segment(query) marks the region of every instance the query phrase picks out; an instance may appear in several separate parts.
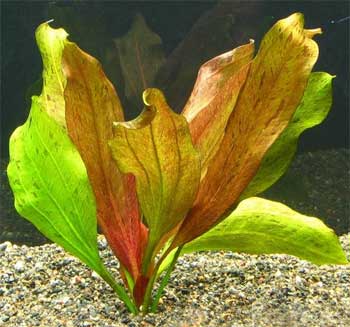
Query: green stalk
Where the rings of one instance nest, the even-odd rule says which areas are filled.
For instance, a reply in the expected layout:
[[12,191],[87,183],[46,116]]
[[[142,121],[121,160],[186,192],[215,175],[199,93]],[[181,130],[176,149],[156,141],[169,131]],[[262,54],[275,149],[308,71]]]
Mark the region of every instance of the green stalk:
[[123,267],[122,269],[127,281],[129,290],[130,290],[130,293],[132,293],[135,285],[135,283],[130,273]]
[[143,275],[147,275],[147,273],[151,263],[152,263],[154,256],[154,251],[159,241],[159,239],[153,239],[152,235],[149,235],[148,244],[147,244],[143,258],[142,267],[142,273]]
[[[162,261],[167,257],[163,255],[161,259],[157,262],[157,264],[149,281],[147,286],[142,307],[142,313],[146,315],[149,311],[151,300],[152,291],[154,284],[157,279],[157,273],[160,267],[162,262]],[[177,249],[177,250],[164,278],[161,283],[160,288],[157,292],[155,300],[156,304],[152,303],[151,313],[155,305],[156,306],[159,300],[160,299],[162,290],[163,290],[167,283],[174,266],[182,248],[182,246]]]
[[159,301],[162,295],[162,293],[165,287],[168,283],[172,270],[173,272],[174,267],[182,249],[182,246],[180,246],[177,250],[175,254],[169,267],[168,268],[166,273],[164,277],[161,282],[160,286],[157,291],[157,293],[153,302],[152,303],[151,308],[151,312],[154,313],[156,312]]
[[143,314],[147,314],[148,313],[148,309],[150,305],[151,299],[151,295],[154,283],[155,283],[156,278],[157,274],[156,273],[158,269],[158,264],[153,274],[148,283],[147,286],[145,294],[144,299],[142,306],[142,312]]
[[120,299],[124,302],[130,312],[134,314],[138,314],[138,310],[136,306],[132,301],[128,295],[123,287],[117,283],[109,272],[102,266],[100,271],[99,273],[102,278],[109,284],[116,293]]

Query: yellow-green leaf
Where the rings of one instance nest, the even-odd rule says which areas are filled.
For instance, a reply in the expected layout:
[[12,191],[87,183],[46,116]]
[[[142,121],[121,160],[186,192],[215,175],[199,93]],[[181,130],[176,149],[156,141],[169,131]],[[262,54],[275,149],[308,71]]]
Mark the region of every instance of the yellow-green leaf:
[[45,236],[59,245],[93,269],[112,287],[132,312],[136,313],[136,309],[123,288],[115,282],[104,266],[99,256],[97,241],[96,206],[83,161],[68,135],[65,119],[65,103],[63,94],[66,83],[66,79],[63,73],[61,63],[63,50],[67,45],[67,33],[62,29],[53,29],[45,22],[37,28],[36,38],[43,61],[43,89],[41,95],[32,97],[32,104],[29,116],[25,124],[15,130],[10,139],[10,162],[8,168],[9,181],[15,197],[15,205],[18,212],[36,226]]
[[10,138],[10,162],[8,168],[9,181],[15,197],[15,205],[18,213],[33,223],[44,235],[61,246],[100,273],[103,269],[98,253],[96,238],[97,230],[95,214],[96,210],[92,193],[83,162],[67,134],[65,120],[65,108],[63,94],[66,81],[61,68],[62,53],[66,44],[67,33],[62,29],[53,29],[46,22],[37,28],[36,38],[43,62],[43,90],[39,97],[33,96],[30,114],[25,124],[17,128]]
[[193,146],[187,122],[184,117],[175,113],[169,108],[161,91],[154,89],[147,89],[143,96],[146,107],[142,114],[137,119],[125,123],[121,122],[115,123],[115,137],[110,143],[113,156],[120,170],[125,173],[131,173],[136,176],[137,194],[145,221],[149,229],[148,256],[153,251],[156,244],[164,234],[168,232],[181,222],[192,205],[197,191],[200,175],[200,168],[199,155]]
[[236,252],[242,252],[250,254],[289,254],[309,261],[316,264],[344,264],[348,263],[337,236],[332,229],[328,228],[320,219],[303,215],[280,203],[260,198],[248,198],[240,203],[236,210],[220,223],[211,230],[184,246],[182,253],[207,250],[228,250]]

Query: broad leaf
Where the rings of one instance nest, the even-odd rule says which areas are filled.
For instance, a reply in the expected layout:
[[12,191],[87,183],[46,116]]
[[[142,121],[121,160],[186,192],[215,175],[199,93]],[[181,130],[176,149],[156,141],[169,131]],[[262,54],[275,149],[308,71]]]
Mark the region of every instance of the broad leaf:
[[124,175],[120,173],[112,158],[107,142],[113,137],[112,122],[124,119],[121,104],[114,88],[105,75],[98,61],[84,52],[76,44],[68,42],[63,53],[63,62],[64,70],[67,80],[67,85],[64,93],[66,105],[66,118],[69,135],[76,146],[85,164],[91,185],[95,194],[99,224],[111,247],[123,266],[128,270],[135,280],[139,274],[143,249],[146,239],[146,231],[141,222],[135,188],[135,178],[131,175]]
[[189,124],[192,139],[201,156],[201,161],[202,177],[205,175],[208,164],[210,160],[215,154],[224,135],[226,125],[229,117],[236,103],[240,90],[246,79],[249,67],[248,63],[252,60],[254,52],[254,42],[252,41],[248,44],[237,48],[214,58],[203,65],[199,71],[197,80],[191,95],[182,113],[186,118]]
[[128,122],[115,124],[115,137],[110,143],[113,155],[121,171],[125,173],[131,173],[136,176],[137,188],[137,194],[145,221],[149,229],[149,242],[145,258],[146,265],[151,258],[156,245],[164,235],[181,222],[192,205],[197,191],[200,175],[200,166],[199,155],[193,146],[187,122],[184,117],[173,112],[168,106],[162,93],[156,89],[147,89],[143,96],[146,107],[142,114],[135,120]]
[[284,174],[293,158],[297,148],[298,139],[301,133],[307,129],[319,124],[325,119],[330,109],[332,101],[332,83],[333,76],[326,73],[317,72],[311,74],[305,93],[301,102],[288,126],[267,152],[256,175],[242,195],[241,199],[247,198],[253,196],[262,192],[273,184]]
[[52,29],[46,23],[39,26],[36,32],[36,38],[42,56],[44,68],[43,75],[44,86],[40,97],[33,96],[30,114],[24,125],[17,128],[10,138],[10,162],[7,170],[9,179],[15,198],[15,206],[20,215],[32,222],[44,235],[61,246],[100,274],[103,269],[98,255],[96,239],[96,211],[92,192],[88,180],[85,167],[78,153],[69,138],[65,127],[63,89],[66,82],[61,70],[61,58],[67,35],[63,29]]
[[324,264],[346,264],[347,260],[339,241],[333,230],[329,228],[319,219],[303,215],[280,203],[259,198],[250,198],[241,202],[235,211],[231,214],[223,221],[206,233],[184,246],[182,253],[207,250],[228,250],[236,252],[242,252],[250,254],[289,254],[319,265]]
[[124,79],[125,90],[125,94],[130,103],[139,111],[142,107],[141,96],[143,91],[147,88],[154,87],[154,83],[155,77],[159,69],[163,64],[165,59],[162,47],[162,42],[159,36],[150,30],[141,14],[137,14],[134,19],[133,23],[129,32],[122,37],[114,40],[118,52],[119,60]]
[[287,18],[279,21],[273,26],[263,39],[258,53],[251,65],[245,84],[240,93],[234,109],[228,121],[223,138],[218,151],[209,164],[207,173],[201,183],[195,204],[187,216],[174,241],[173,247],[183,244],[195,238],[212,227],[238,199],[241,194],[255,175],[266,152],[286,127],[301,100],[312,68],[318,56],[318,46],[311,38],[321,30],[303,30],[303,18],[301,14],[293,14]]

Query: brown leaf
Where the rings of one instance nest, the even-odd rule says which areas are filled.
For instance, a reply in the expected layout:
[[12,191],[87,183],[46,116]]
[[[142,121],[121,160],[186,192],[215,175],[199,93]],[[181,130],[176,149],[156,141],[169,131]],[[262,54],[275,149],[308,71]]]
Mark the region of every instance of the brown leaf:
[[220,218],[237,200],[257,171],[265,153],[287,125],[302,98],[311,70],[318,57],[318,46],[311,38],[321,30],[303,30],[303,16],[297,13],[277,22],[266,35],[262,42],[258,53],[251,65],[247,79],[227,124],[224,137],[216,154],[209,163],[207,174],[201,183],[195,204],[182,225],[173,243],[173,247],[187,242],[202,234],[218,222]]
[[73,43],[68,43],[64,50],[63,57],[64,70],[67,80],[67,85],[65,90],[66,118],[69,135],[76,146],[85,164],[96,199],[98,222],[112,249],[125,268],[131,273],[135,280],[139,273],[143,248],[145,244],[146,231],[140,220],[140,216],[135,188],[135,178],[131,175],[122,175],[112,159],[108,145],[108,141],[113,137],[112,123],[123,120],[123,114],[121,104],[114,88],[104,74],[98,61],[84,52]]
[[246,78],[249,67],[248,63],[252,60],[254,52],[254,42],[252,39],[249,44],[244,45],[214,58],[203,65],[199,70],[198,77],[191,95],[182,113],[186,118],[189,124],[192,139],[201,156],[201,160],[202,178],[205,173],[210,159],[214,156],[224,135],[226,125],[228,120],[237,100],[240,90]]

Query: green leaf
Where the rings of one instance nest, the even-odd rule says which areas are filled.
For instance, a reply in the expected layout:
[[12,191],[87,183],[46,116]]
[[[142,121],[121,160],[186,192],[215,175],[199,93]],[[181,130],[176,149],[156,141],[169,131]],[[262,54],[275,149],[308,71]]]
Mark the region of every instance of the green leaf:
[[30,114],[24,125],[16,129],[10,139],[10,162],[8,168],[8,175],[11,187],[15,196],[15,206],[20,215],[32,222],[45,236],[60,245],[94,269],[100,272],[100,260],[98,254],[96,239],[97,232],[94,200],[84,165],[78,153],[69,138],[65,127],[63,90],[66,82],[61,70],[61,58],[67,34],[61,29],[55,30],[50,28],[48,24],[42,24],[37,30],[36,35],[39,48],[42,55],[44,68],[43,75],[44,86],[42,93],[39,97],[33,96]]
[[268,151],[263,160],[257,174],[248,186],[241,197],[241,200],[253,196],[262,192],[272,185],[284,174],[293,158],[297,148],[298,139],[302,132],[321,123],[326,117],[331,107],[332,99],[332,79],[335,77],[323,72],[317,72],[311,74],[302,100],[288,126]]
[[188,253],[196,251],[211,250],[228,250],[236,252],[242,252],[250,254],[264,254],[281,253],[293,255],[319,265],[324,264],[346,264],[347,260],[336,235],[333,230],[329,228],[319,219],[299,214],[288,207],[280,203],[254,197],[242,201],[233,213],[211,230],[184,246],[182,253]]
[[43,89],[41,95],[32,97],[32,104],[29,116],[24,125],[17,128],[10,138],[10,162],[7,170],[9,179],[15,198],[15,206],[19,214],[31,222],[48,238],[81,260],[105,279],[132,311],[136,310],[125,292],[113,279],[103,265],[99,256],[96,240],[97,236],[96,211],[94,199],[83,162],[67,134],[65,122],[65,110],[63,92],[66,82],[61,69],[62,52],[66,43],[67,33],[62,29],[52,29],[46,23],[39,26],[36,33],[37,42],[43,59]]
[[45,236],[64,247],[68,251],[82,260],[94,269],[98,269],[99,262],[96,241],[96,222],[94,201],[87,178],[85,168],[80,158],[70,141],[64,129],[57,124],[47,113],[42,98],[33,97],[30,115],[26,123],[14,132],[10,140],[10,162],[8,168],[8,173],[10,184],[15,196],[15,206],[20,215],[32,222]]

